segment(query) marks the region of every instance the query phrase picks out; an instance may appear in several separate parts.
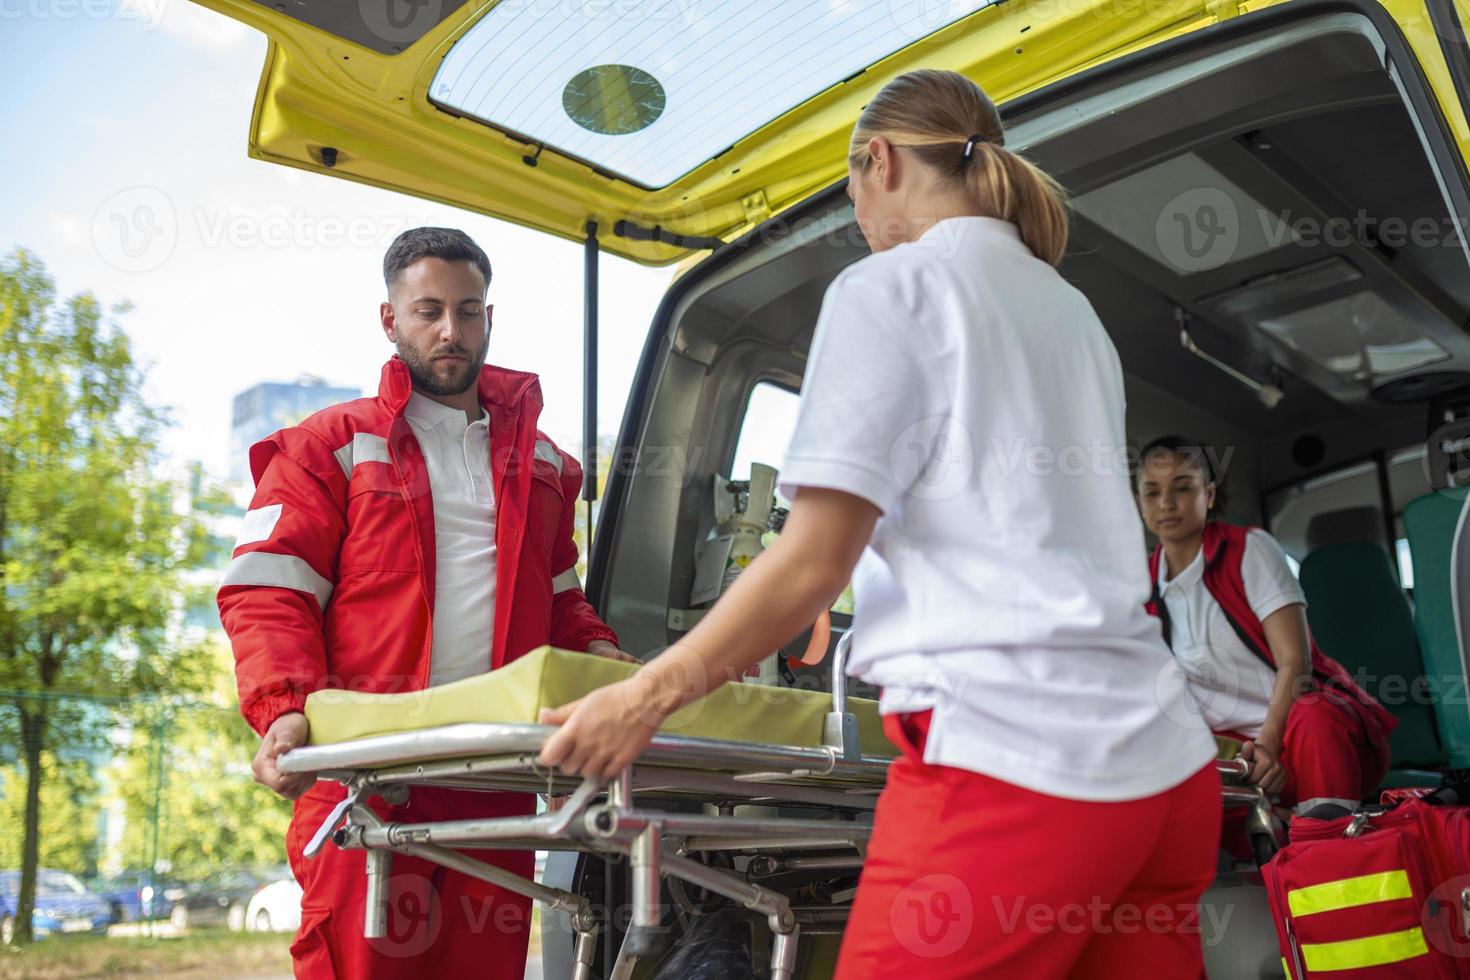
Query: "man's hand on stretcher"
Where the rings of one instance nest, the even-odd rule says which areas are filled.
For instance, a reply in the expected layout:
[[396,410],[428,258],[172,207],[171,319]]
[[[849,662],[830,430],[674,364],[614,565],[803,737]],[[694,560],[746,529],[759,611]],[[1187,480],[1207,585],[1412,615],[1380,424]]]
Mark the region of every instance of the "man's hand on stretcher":
[[635,664],[642,663],[636,657],[620,649],[610,642],[603,640],[595,640],[589,644],[586,652],[593,655],[619,661]]
[[1250,783],[1257,786],[1270,797],[1280,793],[1288,778],[1288,772],[1281,762],[1279,745],[1273,740],[1264,737],[1243,743],[1238,757],[1248,762],[1251,768],[1247,778]]
[[[252,770],[255,780],[288,800],[295,800],[305,793],[316,781],[316,777],[309,774],[287,774],[280,771],[277,764],[280,756],[290,750],[307,744],[310,723],[302,712],[290,712],[277,718],[265,732],[252,762]],[[609,659],[639,664],[637,659],[608,641],[597,640],[588,645],[588,653]]]
[[675,711],[745,671],[811,625],[845,588],[881,512],[871,502],[841,491],[801,487],[779,538],[740,574],[732,587],[685,638],[642,666],[633,676],[554,709],[542,709],[539,722],[562,727],[547,740],[537,762],[586,776],[612,778],[632,763],[646,748],[661,725]]
[[302,773],[288,774],[280,772],[277,766],[279,756],[292,749],[306,744],[310,725],[305,715],[299,712],[290,712],[279,717],[267,728],[252,762],[254,779],[288,800],[296,800],[317,781],[315,775]]

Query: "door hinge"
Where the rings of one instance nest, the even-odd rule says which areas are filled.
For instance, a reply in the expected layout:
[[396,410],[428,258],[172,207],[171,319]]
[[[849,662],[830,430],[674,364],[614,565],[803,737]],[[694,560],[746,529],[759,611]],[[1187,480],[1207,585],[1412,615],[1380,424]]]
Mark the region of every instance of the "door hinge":
[[747,223],[751,225],[758,224],[771,216],[771,210],[765,194],[762,189],[742,197],[741,202]]
[[1218,22],[1231,19],[1243,13],[1242,6],[1243,0],[1206,0],[1206,8],[1210,15]]

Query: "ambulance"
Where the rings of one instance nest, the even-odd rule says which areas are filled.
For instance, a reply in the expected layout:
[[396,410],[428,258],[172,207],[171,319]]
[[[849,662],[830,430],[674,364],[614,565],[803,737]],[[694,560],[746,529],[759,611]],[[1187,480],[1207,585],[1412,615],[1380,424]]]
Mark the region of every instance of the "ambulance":
[[[654,266],[681,266],[650,325],[611,459],[589,558],[587,594],[633,652],[661,649],[690,628],[710,599],[710,550],[731,514],[752,507],[766,519],[769,472],[751,464],[780,465],[824,288],[867,251],[845,192],[847,137],[862,106],[888,79],[919,66],[957,70],[977,81],[1001,107],[1008,143],[1063,183],[1076,214],[1062,274],[1089,297],[1122,357],[1131,442],[1183,431],[1228,453],[1229,521],[1268,528],[1299,566],[1314,637],[1399,719],[1387,787],[1435,786],[1470,768],[1469,614],[1470,354],[1470,3],[1460,0],[772,0],[741,4],[697,0],[197,0],[270,38],[248,134],[251,157],[435,200],[584,244],[588,447],[596,447],[597,267],[602,252]],[[1199,917],[1210,977],[1282,977],[1284,967],[1256,863],[1225,859]],[[626,887],[615,862],[554,854],[545,874],[601,903]],[[545,976],[570,974],[570,931],[544,915]],[[825,681],[825,668],[787,667],[776,683]],[[593,975],[605,976],[619,937],[612,928]],[[841,603],[831,615],[833,645],[852,622]],[[813,953],[803,975],[831,973]]]

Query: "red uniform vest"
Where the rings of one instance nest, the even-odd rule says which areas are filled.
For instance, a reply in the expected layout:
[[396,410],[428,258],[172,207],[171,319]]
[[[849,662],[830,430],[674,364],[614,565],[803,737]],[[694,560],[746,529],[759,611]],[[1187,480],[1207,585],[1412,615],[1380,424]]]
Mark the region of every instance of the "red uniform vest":
[[[1261,622],[1251,609],[1243,579],[1242,564],[1247,536],[1251,528],[1211,520],[1204,528],[1202,543],[1205,564],[1203,575],[1204,585],[1220,606],[1231,627],[1248,649],[1274,670],[1276,665]],[[1385,740],[1398,724],[1398,720],[1356,682],[1344,666],[1324,653],[1309,635],[1311,671],[1314,686],[1336,703],[1344,705],[1361,718],[1371,741]],[[1147,611],[1161,619],[1165,641],[1171,643],[1171,628],[1167,610],[1158,590],[1158,570],[1163,550],[1160,545],[1150,556],[1150,576],[1153,592],[1146,605]]]

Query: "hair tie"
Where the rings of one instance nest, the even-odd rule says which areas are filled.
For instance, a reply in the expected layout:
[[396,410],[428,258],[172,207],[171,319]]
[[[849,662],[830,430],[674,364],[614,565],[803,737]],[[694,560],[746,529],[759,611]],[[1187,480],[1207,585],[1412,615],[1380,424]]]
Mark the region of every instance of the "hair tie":
[[963,159],[968,162],[972,159],[974,148],[976,144],[985,141],[982,135],[972,135],[967,138],[963,153]]

